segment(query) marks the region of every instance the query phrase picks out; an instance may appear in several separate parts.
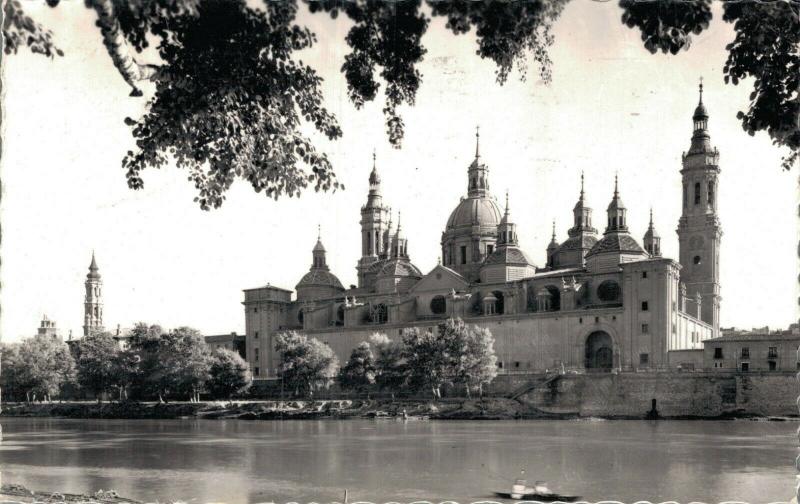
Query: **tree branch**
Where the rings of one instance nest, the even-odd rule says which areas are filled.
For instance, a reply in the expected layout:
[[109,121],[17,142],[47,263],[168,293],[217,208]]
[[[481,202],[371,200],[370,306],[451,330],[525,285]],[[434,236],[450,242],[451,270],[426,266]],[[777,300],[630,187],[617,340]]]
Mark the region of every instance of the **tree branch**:
[[87,6],[95,11],[98,17],[96,24],[99,28],[103,37],[103,42],[114,65],[124,79],[132,87],[131,96],[140,97],[143,93],[136,83],[146,80],[153,80],[157,74],[158,66],[149,64],[140,64],[131,56],[128,45],[114,11],[113,0],[87,0]]

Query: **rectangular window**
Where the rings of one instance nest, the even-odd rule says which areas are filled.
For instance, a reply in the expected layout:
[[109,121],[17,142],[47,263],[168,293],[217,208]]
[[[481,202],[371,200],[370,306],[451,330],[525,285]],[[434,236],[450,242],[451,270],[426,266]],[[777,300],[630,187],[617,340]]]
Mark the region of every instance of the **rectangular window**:
[[521,367],[520,366],[520,362],[516,361],[514,363],[514,367],[517,368]]
[[769,347],[768,350],[768,357],[769,359],[773,359],[777,358],[777,347]]
[[748,372],[749,370],[749,363],[745,362],[741,363],[741,371],[744,372]]
[[768,360],[769,369],[770,371],[774,371],[777,369],[776,362],[777,361],[770,360],[769,362]]
[[645,279],[647,278],[647,271],[643,271],[642,274],[642,278]]
[[466,264],[467,262],[467,247],[465,246],[461,246],[460,249],[460,263],[462,264]]
[[640,365],[643,366],[647,366],[649,363],[649,354],[647,353],[641,353],[640,356]]
[[258,339],[259,337],[259,331],[255,331],[254,335],[254,339]]
[[493,253],[494,249],[493,245],[487,245],[487,256],[491,255]]
[[502,361],[498,361],[497,363],[497,367],[501,369],[503,368],[503,363]]
[[258,361],[259,357],[259,348],[255,348],[254,351],[254,360],[257,361]]
[[260,374],[260,369],[257,365],[255,368],[254,366],[254,374],[255,376],[259,376]]
[[723,357],[723,349],[720,347],[715,347],[714,350],[714,358],[717,359],[722,359]]
[[644,334],[648,334],[649,332],[649,324],[642,324],[641,327],[641,332]]
[[648,302],[646,301],[642,301],[641,304],[641,310],[644,311],[648,311],[649,307]]
[[741,358],[744,359],[748,359],[750,356],[749,347],[743,347],[741,350]]

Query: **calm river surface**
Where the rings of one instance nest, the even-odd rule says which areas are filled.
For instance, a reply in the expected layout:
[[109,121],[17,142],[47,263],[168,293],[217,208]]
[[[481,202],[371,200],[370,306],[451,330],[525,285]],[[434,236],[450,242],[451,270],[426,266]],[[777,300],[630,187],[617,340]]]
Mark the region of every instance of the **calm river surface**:
[[351,420],[341,421],[101,420],[2,418],[3,441],[0,445],[0,467],[3,483],[20,483],[34,489],[81,493],[113,488],[123,495],[145,500],[200,502],[341,501],[347,487],[350,501],[369,500],[373,502],[452,499],[464,503],[491,497],[493,489],[508,489],[509,482],[524,468],[530,480],[545,480],[560,493],[581,495],[588,500],[707,501],[741,500],[752,502],[788,501],[794,488],[795,422],[627,421],[438,421]]

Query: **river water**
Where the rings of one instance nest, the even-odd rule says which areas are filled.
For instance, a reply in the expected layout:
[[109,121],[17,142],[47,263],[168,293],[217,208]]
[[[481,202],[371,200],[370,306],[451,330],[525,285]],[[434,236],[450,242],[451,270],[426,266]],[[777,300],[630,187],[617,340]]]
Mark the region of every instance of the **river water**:
[[529,481],[544,480],[559,493],[581,495],[587,500],[709,501],[740,500],[751,502],[788,501],[794,489],[795,422],[715,421],[413,421],[380,420],[266,421],[178,420],[75,420],[40,418],[2,418],[4,440],[0,446],[0,467],[3,483],[20,483],[34,489],[86,494],[101,489],[113,489],[126,496],[146,500],[198,502],[340,502],[347,488],[350,501],[373,501],[455,500],[464,503],[492,497],[492,491],[506,489],[523,468]]

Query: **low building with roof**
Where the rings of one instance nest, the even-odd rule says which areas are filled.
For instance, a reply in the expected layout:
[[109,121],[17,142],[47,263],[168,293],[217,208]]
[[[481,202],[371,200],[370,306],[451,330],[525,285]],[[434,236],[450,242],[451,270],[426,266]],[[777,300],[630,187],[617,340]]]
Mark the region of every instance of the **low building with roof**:
[[704,341],[703,360],[703,366],[706,370],[721,371],[759,372],[764,371],[795,371],[800,370],[800,365],[797,354],[800,347],[800,331],[795,323],[788,330],[774,331],[765,330],[743,331],[733,331],[721,336]]

